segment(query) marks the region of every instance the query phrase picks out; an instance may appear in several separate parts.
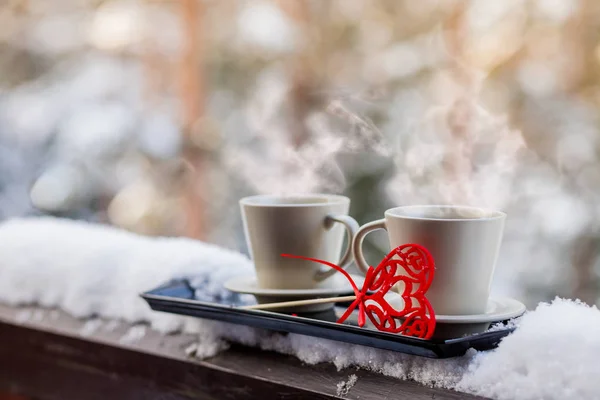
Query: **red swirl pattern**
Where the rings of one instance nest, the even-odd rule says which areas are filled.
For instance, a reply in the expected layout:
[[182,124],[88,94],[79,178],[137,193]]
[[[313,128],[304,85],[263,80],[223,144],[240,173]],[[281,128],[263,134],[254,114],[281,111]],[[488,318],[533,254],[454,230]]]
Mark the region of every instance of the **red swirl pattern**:
[[[426,339],[430,339],[434,333],[436,322],[435,314],[433,308],[425,295],[433,280],[435,267],[433,257],[427,249],[417,244],[405,244],[393,249],[381,262],[376,268],[370,267],[366,275],[364,283],[361,289],[357,287],[351,276],[342,268],[330,262],[307,257],[286,254],[282,254],[283,257],[298,258],[320,263],[335,269],[344,275],[353,288],[356,298],[337,322],[342,324],[358,306],[358,325],[363,327],[367,317],[378,330]],[[403,301],[403,308],[399,310],[395,309],[384,297],[394,286],[398,286],[398,291]]]

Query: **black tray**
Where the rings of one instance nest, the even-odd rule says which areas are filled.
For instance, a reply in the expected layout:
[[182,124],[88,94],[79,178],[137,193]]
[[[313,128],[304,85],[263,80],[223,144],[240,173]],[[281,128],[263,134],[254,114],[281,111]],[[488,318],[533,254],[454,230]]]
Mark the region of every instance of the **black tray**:
[[[469,348],[480,350],[489,350],[495,348],[503,337],[515,330],[508,327],[453,339],[440,339],[426,340],[393,334],[357,326],[351,323],[336,324],[337,316],[333,308],[327,311],[294,315],[265,311],[239,309],[233,301],[212,302],[195,300],[194,290],[187,280],[174,280],[141,295],[148,303],[153,310],[222,321],[282,332],[300,334],[399,352],[431,358],[446,358],[464,355]],[[339,306],[348,305],[340,302]]]

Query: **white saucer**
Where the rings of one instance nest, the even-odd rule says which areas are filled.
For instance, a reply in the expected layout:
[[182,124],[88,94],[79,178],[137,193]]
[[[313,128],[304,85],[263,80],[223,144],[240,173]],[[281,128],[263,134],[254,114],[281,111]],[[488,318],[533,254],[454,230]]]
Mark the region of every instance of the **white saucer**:
[[[470,335],[483,332],[490,328],[491,324],[504,321],[513,318],[521,316],[526,310],[525,305],[517,300],[509,298],[490,298],[488,304],[486,312],[482,314],[470,315],[436,315],[436,328],[433,337],[435,339],[443,339],[458,338],[466,335]],[[376,329],[369,320],[365,325],[372,329]],[[351,318],[356,321],[357,317],[356,311]]]
[[475,315],[436,315],[436,327],[433,338],[440,339],[458,338],[464,336],[485,332],[493,324],[521,316],[526,310],[525,305],[517,300],[509,298],[490,298],[488,302],[486,313]]
[[515,299],[509,298],[489,298],[486,312],[482,314],[472,315],[436,315],[436,322],[439,323],[465,324],[482,323],[490,323],[502,321],[517,317],[523,314],[527,310],[524,304]]
[[[235,277],[225,282],[224,286],[226,289],[236,293],[249,294],[254,295],[259,304],[288,301],[349,295],[354,293],[351,285],[342,275],[338,274],[332,278],[333,286],[328,288],[304,289],[268,289],[259,287],[258,283],[255,276]],[[317,304],[301,306],[281,308],[276,310],[282,312],[314,312],[326,310],[333,307],[335,303],[326,303],[322,304]],[[359,275],[350,274],[357,286],[362,287],[364,281],[364,277]]]

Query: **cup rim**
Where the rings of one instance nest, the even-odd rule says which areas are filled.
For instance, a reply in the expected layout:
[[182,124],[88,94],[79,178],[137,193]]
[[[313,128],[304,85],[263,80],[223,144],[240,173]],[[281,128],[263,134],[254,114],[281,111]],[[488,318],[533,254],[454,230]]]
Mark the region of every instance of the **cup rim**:
[[[501,211],[494,209],[474,206],[452,205],[411,205],[409,206],[402,206],[391,208],[385,211],[385,216],[390,217],[404,219],[418,220],[437,221],[441,222],[445,221],[449,222],[470,221],[489,221],[498,220],[506,218],[507,214]],[[443,218],[423,216],[419,216],[407,214],[400,214],[400,211],[414,209],[436,209],[440,208],[460,210],[480,211],[488,216],[465,218]]]
[[[244,197],[239,200],[240,205],[255,207],[285,208],[294,207],[311,207],[350,204],[350,198],[342,195],[315,193],[314,194],[306,193],[302,194],[276,195],[271,194],[263,195],[256,195]],[[291,203],[278,203],[268,200],[285,199],[285,198],[304,199],[324,199],[327,201],[321,202]]]

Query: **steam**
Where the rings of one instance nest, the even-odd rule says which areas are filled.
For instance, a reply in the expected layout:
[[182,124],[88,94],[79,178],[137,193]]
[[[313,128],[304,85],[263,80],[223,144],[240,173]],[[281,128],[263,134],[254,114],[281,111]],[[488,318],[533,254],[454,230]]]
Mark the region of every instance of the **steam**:
[[292,124],[302,124],[304,138],[298,143],[289,124],[289,111],[292,106],[289,102],[289,87],[273,78],[265,82],[260,82],[253,101],[249,102],[246,114],[250,129],[247,139],[241,143],[229,144],[225,151],[228,169],[239,177],[257,193],[287,195],[298,193],[314,193],[318,192],[341,193],[347,185],[346,178],[339,164],[338,157],[343,154],[366,153],[388,156],[389,152],[384,144],[384,137],[371,120],[351,111],[351,104],[356,97],[333,96],[325,93],[314,93],[315,106],[308,112],[303,121],[293,121]]
[[242,150],[233,150],[229,153],[233,158],[229,165],[233,170],[237,170],[246,183],[253,187],[254,191],[258,193],[269,193],[283,195],[288,195],[296,193],[313,193],[321,191],[330,192],[340,192],[345,186],[345,179],[342,172],[332,158],[339,148],[340,144],[320,139],[314,143],[299,150],[294,149],[291,145],[283,143],[271,147],[259,158],[253,156]]
[[386,193],[399,204],[456,204],[495,208],[503,208],[509,203],[511,196],[510,188],[518,165],[517,155],[525,148],[525,142],[520,132],[510,128],[505,119],[495,116],[480,105],[477,100],[476,91],[465,89],[448,105],[436,106],[426,112],[400,137],[398,150],[395,156],[396,172],[387,184]]

